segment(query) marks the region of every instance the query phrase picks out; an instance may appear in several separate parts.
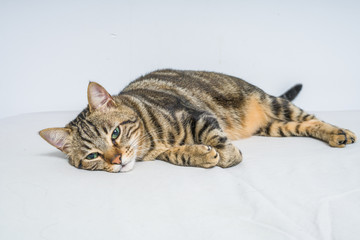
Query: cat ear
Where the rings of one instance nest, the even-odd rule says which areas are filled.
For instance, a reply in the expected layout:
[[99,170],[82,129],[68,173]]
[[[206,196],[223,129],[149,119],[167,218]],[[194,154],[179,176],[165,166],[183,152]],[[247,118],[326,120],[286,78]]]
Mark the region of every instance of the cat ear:
[[116,106],[115,102],[109,93],[100,85],[94,82],[90,82],[88,88],[88,100],[90,111],[91,113],[95,110],[105,110],[112,107]]
[[49,128],[47,129],[41,130],[39,133],[42,138],[52,145],[65,153],[69,153],[69,143],[68,139],[70,135],[71,131],[70,129],[66,128]]

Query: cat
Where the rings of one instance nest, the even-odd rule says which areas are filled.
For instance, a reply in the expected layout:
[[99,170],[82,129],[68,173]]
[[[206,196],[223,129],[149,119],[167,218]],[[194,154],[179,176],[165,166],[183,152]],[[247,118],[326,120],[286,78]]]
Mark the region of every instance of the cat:
[[63,128],[47,128],[38,133],[49,143],[68,155],[70,164],[78,168],[92,170],[104,170],[110,172],[126,172],[132,170],[137,159],[145,161],[159,159],[176,165],[209,168],[216,166],[224,168],[234,166],[242,161],[242,153],[230,141],[255,135],[280,137],[297,136],[306,136],[319,139],[334,147],[343,147],[356,141],[356,135],[347,129],[339,128],[319,120],[291,103],[301,89],[301,85],[297,85],[279,97],[268,95],[262,90],[241,79],[220,73],[199,71],[183,71],[166,69],[152,72],[133,81],[118,95],[112,97],[101,85],[91,81],[88,87],[88,106],[72,121]]

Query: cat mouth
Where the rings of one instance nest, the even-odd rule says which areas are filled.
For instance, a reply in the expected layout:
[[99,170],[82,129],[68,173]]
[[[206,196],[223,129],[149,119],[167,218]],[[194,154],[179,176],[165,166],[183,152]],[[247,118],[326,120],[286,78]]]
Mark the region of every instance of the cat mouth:
[[135,158],[128,161],[125,163],[118,164],[114,164],[112,167],[112,172],[127,172],[131,170],[132,170],[133,167],[135,163]]

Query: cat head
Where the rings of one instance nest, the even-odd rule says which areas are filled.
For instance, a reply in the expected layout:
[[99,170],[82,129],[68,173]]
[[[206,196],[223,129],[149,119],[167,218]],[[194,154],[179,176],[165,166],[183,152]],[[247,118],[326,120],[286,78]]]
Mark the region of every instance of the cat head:
[[138,154],[141,148],[139,144],[142,133],[142,124],[137,114],[130,108],[121,103],[121,100],[111,96],[103,87],[96,83],[91,82],[88,87],[88,107],[79,114],[76,119],[67,124],[65,128],[51,128],[45,129],[39,132],[40,136],[52,145],[68,155],[70,164],[79,168],[91,170],[104,170],[110,172],[125,172],[131,170],[135,163]]

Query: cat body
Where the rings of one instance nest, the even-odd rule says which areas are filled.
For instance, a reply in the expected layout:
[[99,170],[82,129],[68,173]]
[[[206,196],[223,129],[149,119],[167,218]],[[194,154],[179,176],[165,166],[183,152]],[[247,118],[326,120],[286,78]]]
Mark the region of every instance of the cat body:
[[136,160],[149,160],[160,159],[177,165],[209,168],[214,166],[227,167],[234,166],[242,161],[242,154],[230,141],[255,135],[283,137],[288,136],[307,136],[317,138],[326,142],[333,147],[343,147],[356,141],[356,135],[348,130],[339,128],[319,120],[313,115],[307,113],[294,105],[289,101],[296,96],[301,87],[297,86],[280,97],[274,97],[241,79],[223,74],[211,72],[191,71],[182,71],[167,69],[152,72],[135,80],[116,96],[110,96],[106,90],[97,83],[90,83],[88,89],[89,106],[64,128],[51,128],[40,131],[40,135],[48,142],[68,155],[70,164],[80,168],[92,170],[105,170],[111,172],[126,172],[133,168]]

